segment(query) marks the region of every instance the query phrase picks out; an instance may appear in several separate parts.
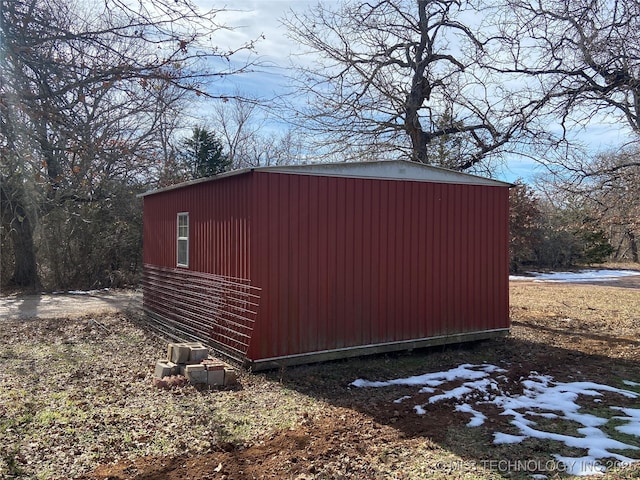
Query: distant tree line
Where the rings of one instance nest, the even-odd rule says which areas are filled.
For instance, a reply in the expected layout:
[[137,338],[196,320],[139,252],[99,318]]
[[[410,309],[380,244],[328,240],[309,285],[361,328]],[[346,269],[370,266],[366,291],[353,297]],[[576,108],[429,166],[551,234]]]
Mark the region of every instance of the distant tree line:
[[[592,158],[574,146],[571,132],[604,115],[630,131],[629,145],[635,144],[640,134],[640,0],[510,0],[498,1],[414,0],[346,1],[322,4],[282,19],[291,38],[310,53],[294,66],[293,93],[263,104],[250,94],[221,95],[216,81],[254,69],[255,41],[224,48],[216,44],[217,32],[228,29],[218,21],[221,10],[202,11],[192,0],[106,0],[96,5],[65,0],[0,0],[0,286],[34,289],[94,288],[135,284],[142,268],[142,207],[138,194],[147,190],[239,168],[314,160],[360,160],[403,158],[462,171],[490,172],[493,165],[514,155],[533,157],[545,164],[550,176],[535,194],[524,186],[512,189],[512,268],[536,264],[552,267],[611,258],[638,261],[638,150],[628,147]],[[194,118],[190,106],[216,100],[208,118]],[[265,114],[281,123],[277,132],[264,126]]]
[[229,62],[237,50],[252,50],[252,43],[241,45],[235,50],[221,49],[212,42],[215,33],[223,27],[215,20],[219,11],[201,11],[189,2],[168,0],[141,3],[111,0],[94,5],[64,0],[0,0],[0,283],[28,289],[51,288],[59,289],[116,286],[135,283],[140,271],[142,246],[141,202],[136,195],[159,184],[160,179],[181,176],[179,164],[187,149],[197,161],[189,175],[196,176],[218,172],[221,167],[211,163],[221,152],[200,149],[219,147],[202,128],[191,141],[181,144],[180,135],[187,123],[184,112],[193,98],[206,96],[205,82],[244,71],[249,65]]
[[510,265],[513,272],[532,267],[553,268],[602,263],[609,260],[639,263],[640,211],[640,165],[632,165],[638,153],[631,152],[598,156],[590,162],[581,161],[575,164],[572,170],[563,169],[564,175],[556,174],[545,179],[538,191],[520,182],[510,192]]

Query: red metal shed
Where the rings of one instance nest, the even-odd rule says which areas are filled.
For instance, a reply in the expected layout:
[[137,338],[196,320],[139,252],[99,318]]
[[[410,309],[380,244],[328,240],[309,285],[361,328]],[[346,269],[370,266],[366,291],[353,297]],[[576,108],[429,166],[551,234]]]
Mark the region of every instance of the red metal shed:
[[204,341],[216,350],[255,369],[290,364],[493,337],[508,332],[508,183],[405,161],[374,162],[263,167],[244,170],[144,193],[144,309],[160,326],[178,332],[177,336]]

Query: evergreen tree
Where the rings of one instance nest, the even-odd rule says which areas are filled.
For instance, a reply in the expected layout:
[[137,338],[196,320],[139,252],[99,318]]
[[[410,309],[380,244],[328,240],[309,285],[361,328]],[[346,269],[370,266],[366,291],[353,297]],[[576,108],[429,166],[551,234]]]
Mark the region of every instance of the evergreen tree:
[[231,163],[227,155],[223,154],[223,147],[213,132],[207,130],[206,128],[197,126],[193,130],[192,136],[184,139],[183,143],[185,160],[191,171],[192,178],[198,178],[214,176],[229,170]]

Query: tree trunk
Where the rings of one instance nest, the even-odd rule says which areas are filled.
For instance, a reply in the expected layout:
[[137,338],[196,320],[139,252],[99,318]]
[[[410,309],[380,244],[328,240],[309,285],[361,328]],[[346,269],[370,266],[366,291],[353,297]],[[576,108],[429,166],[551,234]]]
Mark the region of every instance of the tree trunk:
[[639,258],[638,245],[637,239],[634,233],[634,232],[630,230],[631,229],[627,230],[627,235],[629,239],[633,262],[639,263],[640,262]]
[[33,227],[26,212],[21,205],[17,205],[15,211],[15,216],[10,233],[10,237],[12,242],[15,258],[14,273],[10,283],[17,286],[29,288],[36,290],[39,286],[39,282],[33,237]]

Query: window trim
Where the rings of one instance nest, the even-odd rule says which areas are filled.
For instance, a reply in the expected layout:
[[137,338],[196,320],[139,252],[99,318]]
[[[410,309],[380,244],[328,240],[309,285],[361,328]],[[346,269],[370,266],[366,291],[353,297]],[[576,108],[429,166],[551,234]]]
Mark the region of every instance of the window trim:
[[[189,212],[177,212],[176,229],[177,227],[176,236],[177,240],[176,245],[176,265],[179,267],[189,267]],[[180,262],[180,248],[181,242],[186,242],[186,261],[183,263]],[[186,218],[186,236],[180,236],[180,229],[181,227],[180,220]]]

